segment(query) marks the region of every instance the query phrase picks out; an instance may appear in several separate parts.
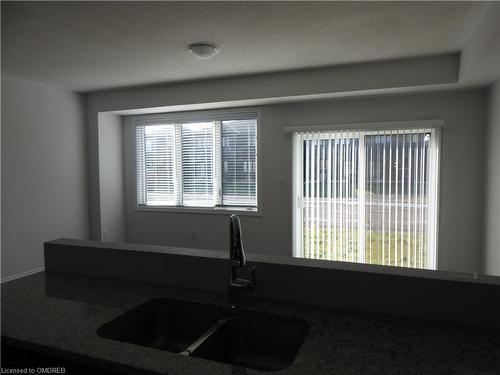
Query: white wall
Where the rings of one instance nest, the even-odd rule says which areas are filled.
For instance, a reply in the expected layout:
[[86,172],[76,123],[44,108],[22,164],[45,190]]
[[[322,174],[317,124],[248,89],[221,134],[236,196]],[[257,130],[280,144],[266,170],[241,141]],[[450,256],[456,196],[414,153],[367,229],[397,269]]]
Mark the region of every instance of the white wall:
[[486,136],[487,147],[486,158],[487,169],[486,178],[485,217],[485,245],[484,272],[488,274],[500,275],[500,175],[500,81],[498,81],[489,89],[488,102],[488,122]]
[[123,176],[122,128],[121,120],[120,116],[104,113],[99,115],[99,165],[100,187],[100,216],[102,232],[100,237],[106,241],[121,242],[125,241],[124,211]]
[[[467,272],[480,272],[482,257],[483,151],[484,147],[485,105],[485,90],[471,90],[465,91],[331,100],[262,106],[262,144],[263,212],[263,217],[242,216],[246,251],[292,256],[292,148],[291,135],[283,132],[283,127],[316,124],[442,118],[446,120],[442,141],[441,214],[438,264],[440,269]],[[134,193],[135,185],[133,178],[134,157],[132,152],[133,138],[125,132],[126,237],[129,242],[180,246],[222,250],[228,247],[228,230],[227,217],[220,215],[134,211]],[[196,229],[198,233],[197,239],[191,239],[191,229]],[[279,184],[282,178],[287,184],[283,187]]]
[[339,66],[324,68],[205,80],[108,90],[90,93],[87,98],[87,118],[89,145],[90,221],[91,239],[102,240],[99,156],[99,115],[105,112],[126,113],[147,109],[175,111],[255,105],[346,96],[375,94],[407,90],[457,82],[459,62],[459,54],[452,53],[446,55],[434,56]]
[[487,84],[495,81],[500,78],[500,40],[500,3],[492,1],[485,5],[481,15],[476,21],[475,26],[473,30],[461,52],[459,76],[462,83],[472,83],[476,84],[480,83]]
[[2,280],[3,280],[44,267],[43,252],[43,242],[60,237],[71,237],[84,239],[88,237],[87,174],[83,109],[84,99],[81,95],[68,92],[47,84],[28,80],[2,73],[2,125],[1,148],[2,158],[1,181],[2,185],[1,198],[2,202],[1,221],[1,263]]

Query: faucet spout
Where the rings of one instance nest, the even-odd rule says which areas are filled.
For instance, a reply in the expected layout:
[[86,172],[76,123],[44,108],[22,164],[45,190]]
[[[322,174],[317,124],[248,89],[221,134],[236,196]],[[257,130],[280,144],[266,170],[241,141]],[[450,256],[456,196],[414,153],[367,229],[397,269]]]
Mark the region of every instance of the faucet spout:
[[240,267],[246,266],[246,257],[243,246],[242,239],[241,225],[239,217],[235,214],[230,215],[230,258],[231,256],[233,266]]
[[229,265],[229,274],[228,293],[231,304],[234,304],[239,301],[238,291],[243,290],[252,290],[255,285],[255,266],[250,269],[249,279],[238,277],[238,270],[247,269],[246,257],[243,245],[242,237],[241,223],[239,217],[235,214],[230,215],[230,232]]

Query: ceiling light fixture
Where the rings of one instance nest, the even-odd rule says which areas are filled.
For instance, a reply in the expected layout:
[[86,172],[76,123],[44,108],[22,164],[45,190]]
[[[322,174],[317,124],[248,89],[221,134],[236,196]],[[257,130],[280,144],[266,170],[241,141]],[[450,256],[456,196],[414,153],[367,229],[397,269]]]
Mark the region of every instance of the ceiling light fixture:
[[216,47],[212,45],[204,43],[197,43],[189,45],[189,49],[192,54],[199,59],[204,60],[210,59],[219,53],[219,49]]

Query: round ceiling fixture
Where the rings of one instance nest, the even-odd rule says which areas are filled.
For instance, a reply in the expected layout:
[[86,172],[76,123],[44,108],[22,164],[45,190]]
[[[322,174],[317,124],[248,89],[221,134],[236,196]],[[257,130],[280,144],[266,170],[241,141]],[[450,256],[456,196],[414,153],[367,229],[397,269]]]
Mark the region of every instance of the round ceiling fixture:
[[189,45],[189,49],[192,54],[199,59],[205,60],[209,59],[213,57],[219,53],[219,49],[216,47],[212,45],[204,43],[197,43]]

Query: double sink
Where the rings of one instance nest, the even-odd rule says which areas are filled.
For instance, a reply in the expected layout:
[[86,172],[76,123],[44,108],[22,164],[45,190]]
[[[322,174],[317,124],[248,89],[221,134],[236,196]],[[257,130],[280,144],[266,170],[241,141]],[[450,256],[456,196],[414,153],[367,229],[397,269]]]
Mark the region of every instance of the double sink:
[[164,299],[154,299],[138,306],[100,327],[97,332],[99,336],[110,339],[164,350],[182,355],[217,361],[234,365],[266,371],[283,369],[291,365],[303,341],[308,328],[304,320],[263,313],[237,310],[204,304]]

